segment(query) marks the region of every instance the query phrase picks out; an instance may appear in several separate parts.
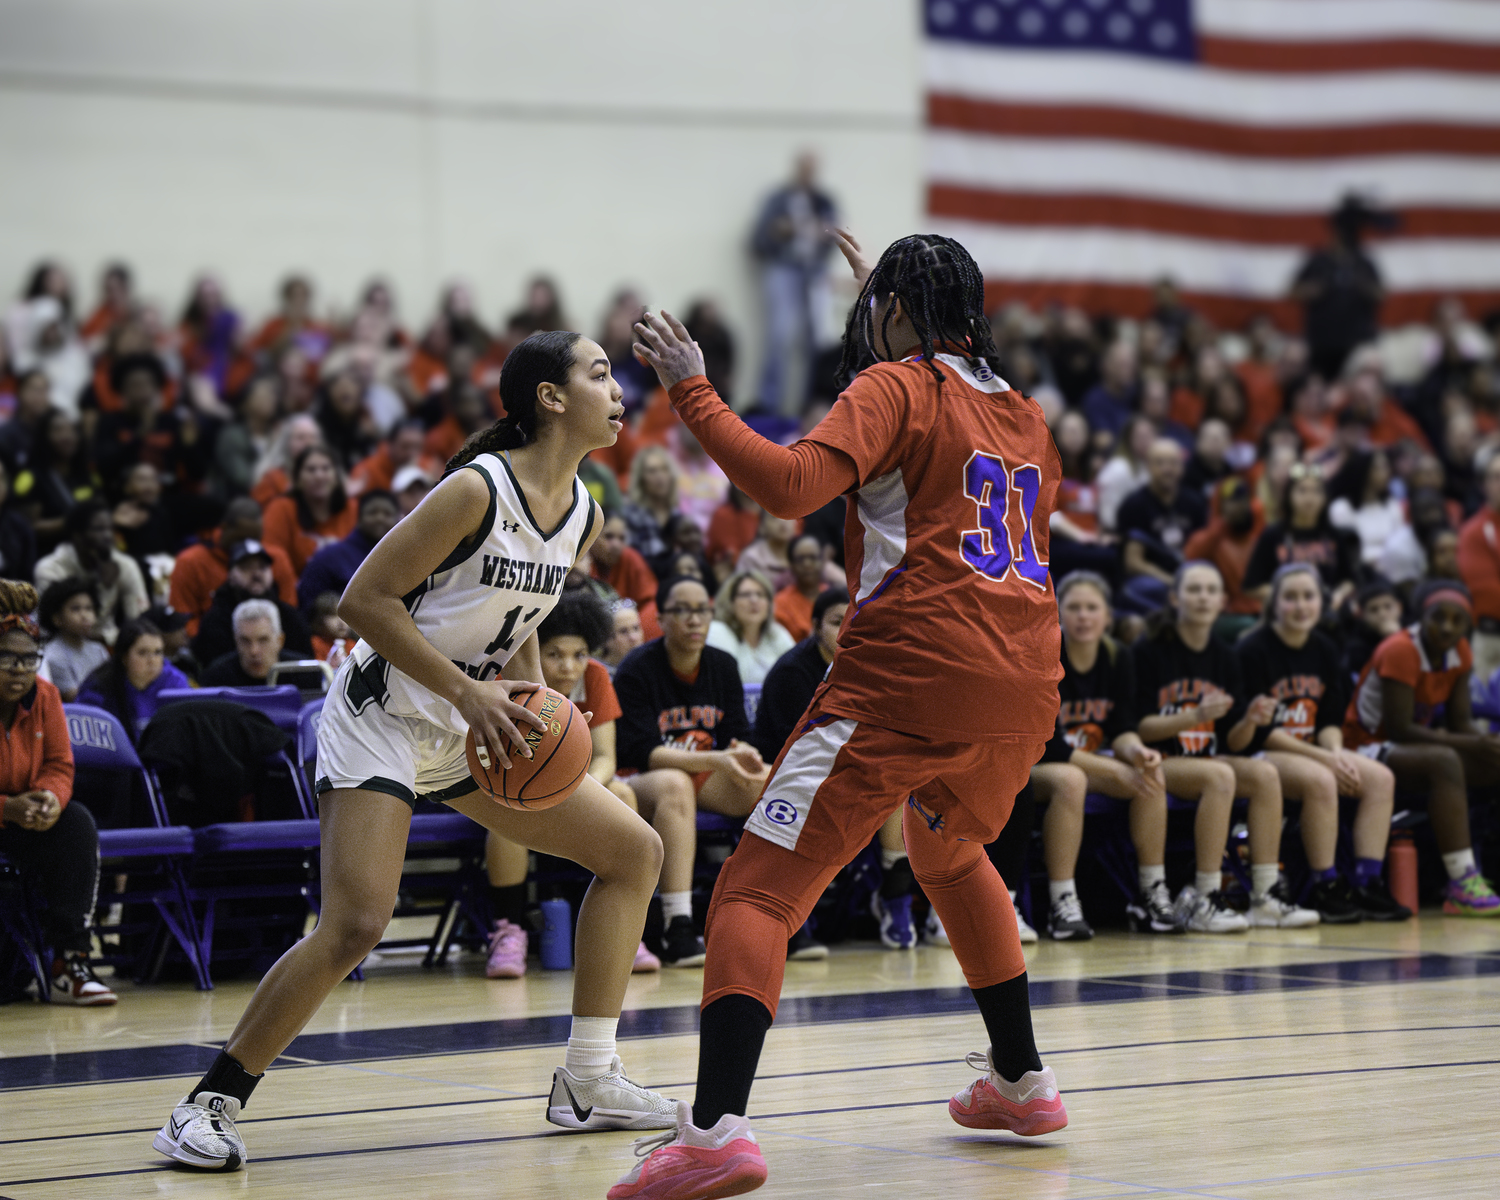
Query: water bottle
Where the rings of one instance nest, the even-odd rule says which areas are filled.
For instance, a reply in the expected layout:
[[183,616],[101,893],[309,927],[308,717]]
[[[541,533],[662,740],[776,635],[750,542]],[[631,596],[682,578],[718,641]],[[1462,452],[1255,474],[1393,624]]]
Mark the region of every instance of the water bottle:
[[1387,871],[1390,893],[1397,902],[1416,913],[1419,905],[1418,872],[1418,856],[1410,831],[1402,829],[1392,831],[1388,848]]
[[552,899],[541,902],[540,908],[543,918],[540,946],[540,960],[543,968],[553,970],[570,970],[573,965],[573,954],[570,904],[564,899]]

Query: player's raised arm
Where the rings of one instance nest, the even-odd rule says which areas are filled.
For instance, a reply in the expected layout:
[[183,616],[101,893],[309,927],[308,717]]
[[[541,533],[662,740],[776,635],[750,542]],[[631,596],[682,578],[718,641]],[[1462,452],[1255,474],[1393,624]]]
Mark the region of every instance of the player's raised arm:
[[705,378],[702,353],[683,325],[669,313],[646,315],[635,327],[634,351],[639,359],[653,367],[677,411],[710,456],[739,488],[776,516],[794,519],[803,517],[858,485],[855,463],[840,451],[804,440],[789,448],[781,447],[749,429],[724,403]]

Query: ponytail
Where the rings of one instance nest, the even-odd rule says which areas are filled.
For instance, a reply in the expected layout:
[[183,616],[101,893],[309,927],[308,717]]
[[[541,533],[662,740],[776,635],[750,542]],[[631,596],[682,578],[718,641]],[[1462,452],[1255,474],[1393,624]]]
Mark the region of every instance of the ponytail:
[[488,427],[470,435],[459,450],[448,462],[447,470],[452,471],[484,453],[497,453],[520,448],[535,440],[538,426],[537,391],[542,382],[564,387],[574,363],[576,345],[582,335],[567,331],[548,331],[530,335],[512,349],[501,369],[499,392],[506,414]]

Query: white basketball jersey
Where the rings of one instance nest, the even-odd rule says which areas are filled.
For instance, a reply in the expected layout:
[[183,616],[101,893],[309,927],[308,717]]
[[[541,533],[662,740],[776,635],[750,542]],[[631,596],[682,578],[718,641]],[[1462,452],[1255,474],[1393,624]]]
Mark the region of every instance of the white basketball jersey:
[[[475,469],[489,485],[490,501],[483,538],[471,547],[460,545],[433,573],[403,599],[422,636],[474,679],[492,680],[555,605],[593,519],[595,501],[575,477],[573,504],[553,530],[543,531],[535,521],[507,457],[483,453],[461,469]],[[361,638],[352,653],[350,666],[340,679],[346,697],[355,713],[374,702],[393,715],[418,716],[455,733],[466,734],[468,727],[453,705],[390,665]]]

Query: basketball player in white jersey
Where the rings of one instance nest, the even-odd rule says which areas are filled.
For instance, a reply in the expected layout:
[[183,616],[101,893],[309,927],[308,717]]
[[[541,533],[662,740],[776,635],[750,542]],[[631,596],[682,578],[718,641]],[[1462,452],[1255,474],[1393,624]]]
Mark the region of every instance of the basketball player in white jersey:
[[602,348],[578,334],[548,331],[528,338],[512,351],[501,372],[500,391],[508,416],[469,438],[440,484],[367,557],[344,592],[339,614],[362,636],[327,695],[319,734],[316,788],[320,798],[322,911],[315,931],[290,949],[266,974],[226,1046],[155,1137],[154,1148],[178,1161],[204,1169],[234,1170],[247,1160],[234,1123],[256,1084],[334,989],[378,943],[393,911],[416,798],[441,800],[513,842],[579,863],[596,875],[578,914],[572,1034],[548,1102],[547,1120],[575,1129],[664,1129],[674,1126],[674,1104],[627,1079],[615,1050],[615,1029],[663,852],[651,827],[589,775],[565,802],[542,812],[511,811],[480,793],[467,768],[464,745],[470,727],[496,762],[526,751],[521,729],[543,723],[508,696],[543,680],[535,630],[557,601],[565,574],[598,535],[604,517],[576,476],[586,452],[613,444],[622,424],[621,392]]

